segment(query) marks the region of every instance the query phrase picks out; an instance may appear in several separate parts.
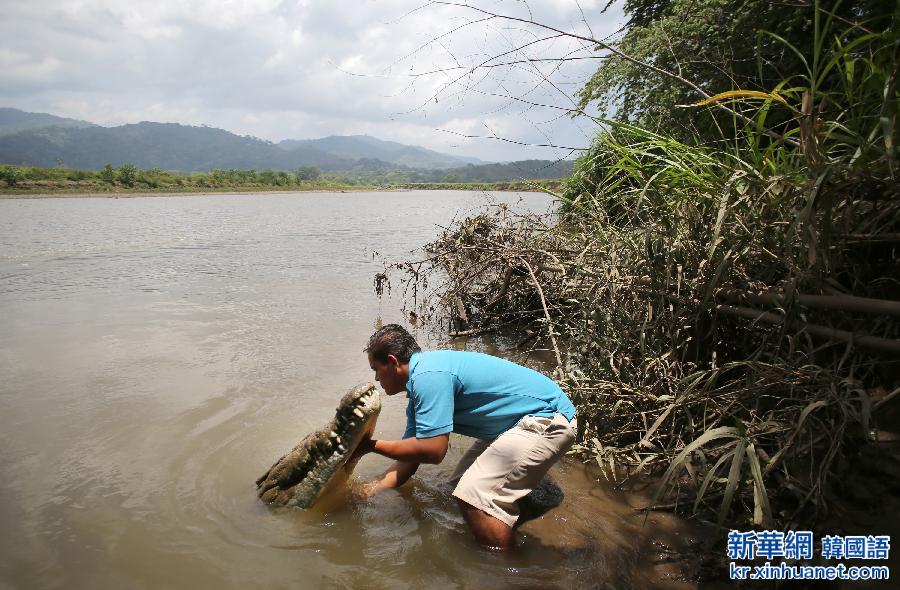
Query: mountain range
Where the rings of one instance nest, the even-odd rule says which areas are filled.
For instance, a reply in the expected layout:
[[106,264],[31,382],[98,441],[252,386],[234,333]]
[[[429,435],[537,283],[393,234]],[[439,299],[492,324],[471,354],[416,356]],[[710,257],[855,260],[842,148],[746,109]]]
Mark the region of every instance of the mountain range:
[[303,140],[290,139],[275,143],[250,136],[241,136],[219,128],[168,123],[143,122],[112,127],[99,126],[90,122],[0,107],[0,164],[27,165],[49,167],[60,165],[73,168],[99,169],[108,164],[116,167],[129,162],[140,168],[156,168],[180,172],[205,171],[230,168],[292,170],[302,166],[314,166],[327,173],[349,172],[360,178],[390,174],[408,177],[412,180],[432,181],[447,177],[460,181],[498,181],[525,178],[551,178],[565,176],[571,172],[571,162],[557,162],[538,160],[500,164],[446,154],[420,147],[387,141],[364,135],[336,136]]
[[0,108],[0,136],[12,134],[17,132],[49,126],[82,128],[95,126],[94,124],[84,121],[60,117],[44,113],[33,113],[11,108]]

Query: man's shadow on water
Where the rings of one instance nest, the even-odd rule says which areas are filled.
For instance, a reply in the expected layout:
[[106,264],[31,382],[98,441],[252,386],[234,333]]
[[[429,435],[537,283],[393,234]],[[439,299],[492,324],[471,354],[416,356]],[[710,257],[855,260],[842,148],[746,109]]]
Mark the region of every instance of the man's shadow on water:
[[[635,502],[639,499],[593,478],[580,485],[576,483],[579,478],[563,477],[567,484],[567,498],[551,486],[540,491],[562,501],[543,516],[522,524],[520,533],[528,537],[521,548],[523,557],[546,555],[555,557],[564,568],[573,572],[568,587],[621,589],[625,588],[680,589],[697,588],[703,551],[709,547],[703,530],[671,513],[648,512],[637,509]],[[564,469],[569,475],[585,466],[569,465]],[[555,503],[541,499],[540,505]]]
[[518,502],[520,513],[519,518],[514,528],[516,530],[527,523],[540,517],[561,505],[565,499],[565,495],[561,487],[551,477],[545,477],[534,490]]

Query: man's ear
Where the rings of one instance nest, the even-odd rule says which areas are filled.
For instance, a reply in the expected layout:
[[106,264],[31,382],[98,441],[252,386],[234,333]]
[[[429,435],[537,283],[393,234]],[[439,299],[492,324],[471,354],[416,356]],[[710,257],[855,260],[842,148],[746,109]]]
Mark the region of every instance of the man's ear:
[[399,367],[401,363],[400,364],[399,358],[395,355],[391,354],[387,354],[387,363],[395,367]]

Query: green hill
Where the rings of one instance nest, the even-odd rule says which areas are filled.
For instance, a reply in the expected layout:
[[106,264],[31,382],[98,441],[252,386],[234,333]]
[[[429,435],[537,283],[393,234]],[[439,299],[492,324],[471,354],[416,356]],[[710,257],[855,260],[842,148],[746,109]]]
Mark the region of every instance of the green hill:
[[288,170],[305,165],[317,166],[324,170],[334,170],[350,166],[352,161],[310,148],[299,148],[289,151],[278,148],[275,144],[256,138],[239,136],[223,130],[209,127],[184,126],[179,124],[143,122],[109,128],[96,126],[84,128],[58,127],[46,127],[28,130],[0,137],[0,162],[19,165],[52,166],[61,161],[64,165],[77,168],[98,169],[108,163],[114,166],[131,163],[141,168],[157,168],[176,171],[205,171],[217,168],[267,168]]
[[224,130],[205,126],[190,126],[173,123],[144,122],[113,127],[106,127],[40,113],[27,113],[13,109],[0,109],[0,128],[9,131],[0,135],[0,164],[45,167],[63,166],[80,169],[98,170],[109,164],[115,167],[130,163],[141,169],[158,169],[176,172],[204,172],[212,170],[242,169],[294,171],[300,167],[314,167],[334,178],[364,184],[384,184],[410,182],[494,182],[536,178],[559,178],[571,174],[572,162],[535,160],[507,163],[485,163],[474,158],[456,157],[417,146],[411,146],[363,135],[326,137],[314,140],[286,140],[277,144],[251,136],[240,136]]
[[16,133],[21,131],[51,126],[81,128],[96,126],[94,124],[84,121],[56,116],[44,113],[31,113],[12,108],[0,107],[0,136]]
[[277,145],[285,150],[292,150],[303,147],[318,150],[342,157],[354,159],[375,159],[395,165],[421,169],[446,169],[471,164],[484,164],[487,163],[476,158],[452,156],[417,146],[412,146],[390,141],[381,140],[367,135],[353,135],[351,136],[333,136],[309,140],[284,140]]

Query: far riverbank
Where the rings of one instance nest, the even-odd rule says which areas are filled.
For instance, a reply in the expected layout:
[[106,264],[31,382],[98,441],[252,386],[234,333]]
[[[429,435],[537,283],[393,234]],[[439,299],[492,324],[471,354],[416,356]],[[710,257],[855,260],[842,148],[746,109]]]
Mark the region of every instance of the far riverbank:
[[289,189],[249,186],[205,188],[201,187],[181,188],[177,190],[170,188],[156,190],[117,188],[108,190],[88,189],[75,189],[71,187],[42,185],[16,188],[0,187],[0,199],[82,198],[124,198],[170,196],[219,195],[258,193],[273,194],[318,193],[380,192],[443,191],[450,190],[500,192],[535,192],[556,191],[562,181],[552,180],[550,181],[529,181],[490,183],[448,183],[408,184],[392,186],[326,185],[322,186],[296,187]]
[[339,176],[322,174],[316,168],[300,168],[293,172],[269,170],[214,170],[207,172],[182,173],[155,169],[143,170],[126,163],[117,169],[109,165],[102,170],[89,170],[0,165],[0,198],[83,197],[112,197],[205,194],[289,193],[302,192],[354,192],[416,190],[454,190],[475,191],[556,192],[562,188],[563,179],[527,179],[484,182],[406,182],[399,178],[376,182],[359,182]]
[[49,190],[45,189],[11,191],[0,188],[0,199],[35,199],[58,198],[127,198],[150,197],[240,195],[261,193],[270,194],[317,193],[378,192],[395,192],[402,189],[390,189],[371,187],[315,188],[295,188],[288,190],[268,190],[257,187],[236,187],[229,189],[218,188],[205,190],[199,189],[173,190],[169,189],[152,191],[144,190],[86,191]]

